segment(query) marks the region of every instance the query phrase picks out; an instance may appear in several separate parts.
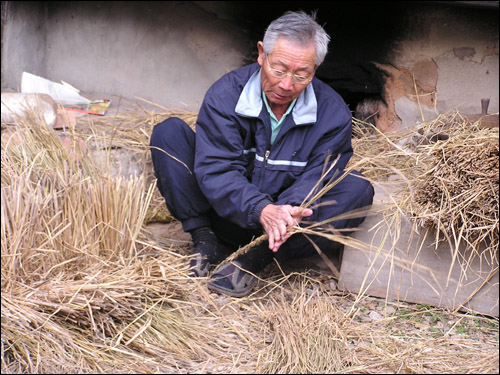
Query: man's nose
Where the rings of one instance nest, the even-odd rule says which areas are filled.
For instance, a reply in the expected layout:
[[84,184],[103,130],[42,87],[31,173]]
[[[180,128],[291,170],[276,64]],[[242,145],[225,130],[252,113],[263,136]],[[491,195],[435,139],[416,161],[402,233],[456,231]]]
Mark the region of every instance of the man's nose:
[[293,81],[291,75],[287,75],[282,79],[280,80],[279,87],[284,90],[289,91],[293,88]]

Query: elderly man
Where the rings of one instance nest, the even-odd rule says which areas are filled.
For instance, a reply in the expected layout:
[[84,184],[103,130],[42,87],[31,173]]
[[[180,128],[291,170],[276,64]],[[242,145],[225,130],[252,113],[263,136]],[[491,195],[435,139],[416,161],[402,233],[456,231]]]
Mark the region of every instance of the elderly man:
[[[258,54],[257,63],[237,69],[223,76],[207,91],[198,116],[195,133],[179,118],[170,118],[155,126],[151,138],[153,164],[159,188],[171,213],[182,223],[183,229],[192,235],[195,256],[191,264],[192,275],[199,277],[210,276],[208,286],[211,290],[237,297],[248,295],[257,281],[255,275],[275,259],[279,262],[293,258],[309,256],[315,253],[313,245],[302,235],[289,235],[288,229],[300,222],[321,221],[354,209],[371,205],[373,197],[373,187],[357,172],[353,172],[340,180],[321,200],[337,202],[312,209],[300,209],[300,205],[320,178],[327,157],[339,158],[328,178],[342,171],[352,155],[351,138],[351,113],[341,97],[330,87],[313,76],[324,59],[330,38],[314,18],[303,12],[288,12],[268,25],[263,41],[257,42]],[[209,273],[231,253],[265,232],[268,240]],[[362,222],[363,218],[334,221],[336,229],[353,228]],[[313,236],[316,245],[324,249],[332,244],[326,238]]]

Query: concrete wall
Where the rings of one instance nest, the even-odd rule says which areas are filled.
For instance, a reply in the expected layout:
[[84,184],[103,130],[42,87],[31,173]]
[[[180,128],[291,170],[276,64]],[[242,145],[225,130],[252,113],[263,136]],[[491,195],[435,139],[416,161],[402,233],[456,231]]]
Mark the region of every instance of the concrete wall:
[[2,2],[2,43],[1,66],[2,90],[8,87],[16,89],[20,86],[21,72],[27,71],[37,75],[45,75],[45,57],[47,28],[46,17],[46,6],[41,2],[27,2],[21,6],[15,6],[10,2]]
[[[475,6],[464,6],[472,2],[243,2],[18,2],[2,2],[7,5],[6,18],[2,13],[2,91],[19,90],[21,73],[27,71],[58,82],[64,80],[86,93],[98,93],[100,97],[113,95],[132,99],[140,97],[167,107],[197,111],[207,88],[224,73],[255,59],[256,42],[261,39],[268,23],[287,10],[318,10],[319,23],[324,24],[332,39],[326,61],[316,74],[340,92],[353,112],[361,99],[374,95],[382,97],[387,107],[386,127],[396,129],[414,124],[420,117],[412,76],[418,80],[422,110],[430,116],[436,111],[443,113],[456,108],[466,114],[481,113],[480,98],[490,98],[489,114],[498,112],[499,66],[498,2],[474,2]],[[381,82],[381,69],[385,75]]]
[[9,15],[4,27],[5,33],[2,57],[2,88],[19,89],[22,71],[27,71],[57,82],[64,80],[82,91],[122,96],[130,99],[140,97],[168,107],[197,110],[208,87],[223,74],[241,65],[249,46],[244,30],[234,23],[224,19],[230,12],[231,4],[212,4],[223,17],[219,17],[210,12],[210,4],[204,4],[206,10],[196,2],[9,2]]

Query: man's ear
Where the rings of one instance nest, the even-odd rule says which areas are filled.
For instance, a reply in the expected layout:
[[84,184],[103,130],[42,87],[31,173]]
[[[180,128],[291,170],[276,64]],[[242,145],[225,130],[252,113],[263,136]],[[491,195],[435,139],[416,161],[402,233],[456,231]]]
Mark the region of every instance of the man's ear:
[[264,63],[264,52],[263,43],[264,42],[260,41],[257,43],[258,53],[259,54],[257,60],[257,61],[261,67]]

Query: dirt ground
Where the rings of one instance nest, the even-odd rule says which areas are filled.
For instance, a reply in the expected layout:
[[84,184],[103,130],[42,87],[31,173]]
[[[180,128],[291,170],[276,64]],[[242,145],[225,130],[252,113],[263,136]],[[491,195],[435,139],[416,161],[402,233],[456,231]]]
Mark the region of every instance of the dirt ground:
[[[465,311],[455,313],[423,304],[414,304],[401,301],[387,301],[382,298],[367,296],[359,299],[357,295],[343,292],[337,288],[337,283],[330,269],[319,255],[299,260],[279,266],[272,264],[259,275],[262,279],[272,277],[281,272],[287,273],[307,273],[317,282],[312,288],[305,290],[311,297],[329,296],[336,305],[343,311],[347,313],[356,305],[355,313],[352,317],[355,322],[375,324],[379,321],[386,325],[389,333],[404,336],[408,335],[417,337],[429,335],[434,337],[445,336],[451,338],[472,338],[476,341],[498,345],[499,334],[498,325],[498,319],[470,314]],[[150,223],[147,227],[157,242],[163,246],[170,246],[182,248],[189,253],[193,250],[190,235],[183,232],[180,222],[175,221],[170,223]],[[232,298],[212,292],[210,296],[222,307],[230,302]],[[330,259],[340,269],[340,261],[337,254],[329,254]],[[386,323],[386,318],[393,316],[401,317]]]

